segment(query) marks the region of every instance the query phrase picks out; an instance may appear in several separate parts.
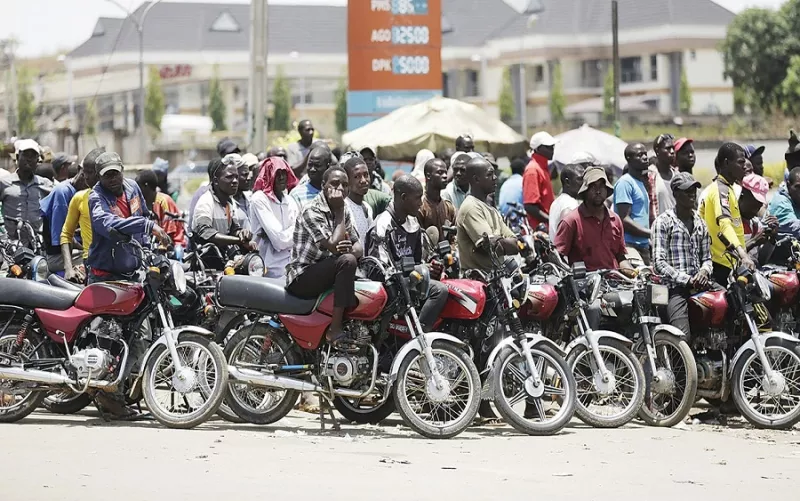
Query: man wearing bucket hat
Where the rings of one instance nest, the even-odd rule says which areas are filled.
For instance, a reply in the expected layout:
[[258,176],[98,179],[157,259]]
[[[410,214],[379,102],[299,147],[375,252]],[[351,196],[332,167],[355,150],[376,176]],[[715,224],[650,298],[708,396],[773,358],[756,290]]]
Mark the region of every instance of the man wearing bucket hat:
[[583,173],[583,183],[578,192],[578,197],[582,202],[577,209],[565,215],[557,228],[554,244],[558,251],[572,264],[583,261],[588,271],[603,269],[631,269],[625,257],[626,251],[623,228],[621,218],[606,208],[605,201],[613,189],[602,167],[590,167]]
[[758,215],[767,205],[767,196],[769,192],[769,182],[764,178],[754,173],[745,176],[742,182],[742,189],[739,199],[739,206],[744,230],[746,250],[754,260],[762,264],[766,264],[775,249],[773,237],[777,234],[779,226],[778,219],[773,215],[767,215],[762,218]]
[[683,331],[689,340],[690,330],[687,301],[692,289],[706,287],[713,270],[710,250],[711,239],[707,226],[697,213],[697,192],[702,185],[688,172],[678,172],[672,178],[670,184],[676,203],[675,207],[664,212],[656,218],[651,236],[653,253],[652,260],[655,270],[670,290],[667,314],[671,325]]

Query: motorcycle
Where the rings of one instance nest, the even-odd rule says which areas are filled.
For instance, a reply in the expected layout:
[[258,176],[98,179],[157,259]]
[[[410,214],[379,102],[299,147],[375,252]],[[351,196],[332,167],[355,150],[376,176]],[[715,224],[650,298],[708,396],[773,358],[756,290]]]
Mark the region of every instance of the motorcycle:
[[[278,421],[292,409],[301,391],[317,392],[330,404],[338,396],[356,403],[366,399],[372,408],[379,408],[393,396],[394,405],[407,425],[421,435],[431,438],[449,438],[459,434],[470,425],[477,412],[480,399],[480,376],[462,341],[450,335],[438,332],[423,333],[416,313],[414,296],[425,293],[425,276],[415,269],[413,258],[404,258],[385,267],[377,258],[365,257],[365,261],[384,275],[384,283],[365,280],[356,281],[355,292],[358,304],[345,312],[345,330],[358,336],[360,347],[356,353],[336,350],[322,339],[330,323],[334,297],[329,293],[317,299],[305,300],[290,295],[283,286],[266,279],[241,276],[225,276],[218,282],[217,301],[222,307],[257,312],[263,315],[258,321],[234,334],[225,347],[231,381],[226,401],[233,411],[248,422],[266,424]],[[391,349],[397,338],[388,333],[386,326],[392,317],[403,317],[407,323],[410,339],[395,351]],[[378,373],[388,368],[388,375]]]
[[726,289],[713,289],[690,296],[688,307],[690,322],[693,328],[692,345],[698,367],[698,387],[697,396],[715,402],[723,402],[732,397],[738,409],[749,422],[759,427],[774,429],[788,428],[800,421],[800,340],[784,332],[774,331],[761,332],[756,319],[765,320],[769,318],[765,306],[771,299],[770,283],[759,271],[752,272],[743,266],[724,235],[719,234],[719,238],[727,248],[727,254],[732,266],[732,274]]
[[5,240],[0,243],[0,254],[8,267],[7,277],[31,280],[46,283],[49,275],[49,269],[46,258],[37,254],[32,250],[15,241]]
[[[36,409],[49,393],[70,391],[83,397],[87,405],[92,391],[112,392],[125,388],[131,395],[139,388],[150,412],[160,423],[173,428],[192,428],[206,421],[222,403],[227,383],[227,368],[222,351],[211,339],[214,334],[202,328],[189,326],[175,327],[166,304],[170,290],[185,291],[185,276],[181,266],[162,257],[145,251],[135,239],[112,232],[120,245],[131,245],[144,269],[138,273],[141,282],[118,282],[96,283],[76,291],[28,281],[0,279],[0,297],[6,298],[0,306],[0,321],[4,325],[0,334],[0,422],[13,422],[24,418]],[[146,349],[142,357],[135,356]]]
[[761,269],[770,282],[772,297],[767,306],[772,318],[774,328],[778,331],[789,333],[796,337],[800,336],[800,328],[798,328],[798,318],[800,318],[800,308],[797,301],[800,290],[800,241],[790,236],[785,236],[775,243],[776,253],[781,258],[785,258],[782,265],[768,264]]

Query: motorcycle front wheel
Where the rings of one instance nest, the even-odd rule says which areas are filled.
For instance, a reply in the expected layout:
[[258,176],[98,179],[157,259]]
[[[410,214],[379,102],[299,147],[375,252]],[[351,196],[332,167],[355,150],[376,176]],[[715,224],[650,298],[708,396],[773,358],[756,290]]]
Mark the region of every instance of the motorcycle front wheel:
[[591,349],[582,344],[577,345],[566,357],[577,385],[577,402],[576,413],[580,419],[591,426],[599,428],[617,428],[629,422],[638,414],[643,402],[645,386],[643,368],[629,347],[615,339],[602,338],[597,342],[601,357],[610,377],[606,381],[602,370],[598,367]]
[[170,428],[189,429],[203,423],[216,413],[224,399],[228,377],[227,364],[221,348],[214,342],[200,335],[184,333],[177,340],[175,346],[182,368],[175,372],[175,363],[168,347],[162,344],[158,345],[151,354],[145,365],[142,390],[144,399],[149,410],[159,422]]
[[460,347],[440,340],[433,343],[432,350],[442,384],[438,386],[431,376],[424,354],[416,351],[407,354],[401,363],[397,376],[397,385],[394,392],[395,405],[405,424],[421,435],[430,438],[441,439],[454,437],[463,431],[470,425],[477,414],[480,401],[481,384],[478,370],[470,356]]
[[570,421],[575,413],[576,401],[576,384],[566,360],[549,346],[530,347],[532,358],[543,387],[536,388],[533,384],[532,375],[524,355],[511,348],[504,348],[495,361],[490,382],[495,406],[502,417],[518,431],[530,435],[538,436],[553,435],[562,430]]
[[800,421],[800,347],[795,343],[782,339],[768,340],[764,349],[765,355],[774,373],[774,378],[771,382],[767,377],[758,354],[752,348],[742,354],[733,369],[731,382],[733,399],[743,416],[755,426],[768,429],[787,429]]
[[679,338],[668,334],[658,334],[654,340],[655,362],[658,381],[654,380],[647,353],[640,355],[640,361],[644,371],[646,384],[645,399],[638,416],[649,426],[671,427],[683,421],[688,415],[696,399],[698,375],[696,361],[688,344]]

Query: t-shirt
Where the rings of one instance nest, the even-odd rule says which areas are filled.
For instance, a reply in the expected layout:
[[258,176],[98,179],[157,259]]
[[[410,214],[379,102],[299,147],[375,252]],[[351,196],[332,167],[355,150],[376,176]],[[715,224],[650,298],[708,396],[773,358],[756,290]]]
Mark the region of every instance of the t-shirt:
[[622,256],[626,253],[621,219],[614,213],[606,209],[605,216],[602,221],[590,215],[586,210],[584,205],[580,205],[577,209],[566,215],[559,226],[554,242],[556,249],[572,264],[583,262],[589,272],[600,269],[617,269],[619,264],[617,260],[617,256]]
[[321,190],[316,188],[308,182],[297,185],[291,192],[290,195],[293,196],[302,210],[313,200],[317,197]]
[[[622,203],[631,205],[631,219],[643,228],[650,228],[650,201],[646,186],[643,182],[635,178],[629,174],[625,174],[618,181],[614,189],[614,211],[619,214],[618,204]],[[625,233],[625,242],[632,246],[642,248],[649,248],[650,242],[648,237],[639,237]]]
[[[395,217],[394,210],[391,205],[387,210],[377,217],[368,237],[366,251],[368,255],[376,257],[385,263],[389,263],[389,257],[387,251],[392,253],[395,260],[405,257],[413,257],[416,264],[422,263],[423,253],[423,238],[421,228],[416,217],[409,216],[401,223]],[[375,238],[376,236],[387,243],[382,244]]]
[[60,244],[72,244],[75,236],[76,227],[80,226],[80,233],[83,246],[83,259],[87,261],[93,236],[91,222],[91,216],[88,203],[90,189],[86,189],[76,193],[70,201],[66,219],[62,228],[60,236]]
[[654,173],[655,185],[655,193],[658,211],[658,213],[652,216],[656,217],[661,214],[665,213],[669,210],[674,208],[676,203],[671,189],[669,185],[670,180],[664,180],[656,166],[651,166],[650,171]]
[[556,199],[551,206],[549,214],[550,218],[549,225],[549,235],[551,243],[555,240],[556,234],[559,224],[566,215],[578,207],[581,202],[570,195],[566,193],[562,193]]
[[440,241],[444,240],[445,236],[442,228],[445,226],[451,226],[455,225],[456,215],[456,210],[453,204],[448,200],[441,198],[439,202],[433,202],[428,199],[427,195],[424,195],[419,217],[419,223],[425,228],[432,227],[436,227],[439,232]]
[[475,269],[487,271],[491,270],[492,265],[490,256],[475,252],[474,245],[486,234],[490,236],[499,236],[503,238],[515,238],[515,234],[507,226],[498,210],[470,195],[465,200],[458,212],[456,217],[457,233],[457,245],[460,253],[461,265],[464,270]]
[[[548,166],[547,158],[535,153],[526,168],[523,177],[523,204],[535,204],[540,206],[544,212],[549,213],[552,204],[555,198]],[[541,222],[548,226],[549,220],[540,221],[532,216],[528,215],[528,221],[532,228],[536,228]]]
[[347,207],[351,213],[353,223],[356,229],[359,242],[364,246],[367,233],[373,222],[372,208],[364,202],[360,206],[349,197],[345,199]]
[[122,218],[126,218],[130,217],[131,213],[131,209],[128,202],[127,196],[123,193],[122,195],[116,199],[115,205],[116,209],[114,211],[118,216]]
[[720,176],[711,184],[705,197],[700,203],[699,210],[700,217],[706,222],[711,238],[711,248],[712,262],[730,268],[731,264],[725,254],[726,247],[717,235],[721,233],[734,245],[745,246],[744,229],[738,203],[738,199],[734,194],[733,186]]
[[505,216],[511,208],[511,203],[523,203],[523,176],[519,174],[513,174],[504,182],[503,182],[500,188],[498,200],[498,206],[502,214]]

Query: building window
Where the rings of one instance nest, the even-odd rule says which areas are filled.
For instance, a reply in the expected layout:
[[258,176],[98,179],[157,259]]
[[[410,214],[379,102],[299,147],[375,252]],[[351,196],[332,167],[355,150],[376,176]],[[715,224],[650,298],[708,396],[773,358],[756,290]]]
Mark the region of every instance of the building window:
[[449,87],[450,85],[450,77],[449,73],[446,71],[442,73],[442,87],[443,97],[450,97]]
[[603,80],[605,77],[605,69],[607,65],[606,61],[595,59],[590,60],[585,60],[581,62],[581,78],[582,86],[588,88],[595,88],[603,86]]
[[696,52],[695,50],[691,50],[690,53],[690,58],[692,61],[696,60]]
[[464,97],[476,97],[480,95],[480,75],[478,71],[472,70],[466,70],[465,73],[466,86],[465,90]]
[[657,62],[658,60],[657,55],[651,55],[650,58],[650,77],[651,81],[657,81],[658,79],[658,69]]
[[534,80],[536,83],[540,83],[544,81],[544,69],[543,65],[536,65],[534,68]]
[[164,92],[165,112],[168,114],[175,114],[179,113],[180,109],[180,92],[178,86],[170,86],[164,88]]
[[103,96],[96,98],[97,128],[100,131],[111,131],[114,127],[114,101],[113,96]]
[[621,83],[634,83],[642,81],[641,57],[630,57],[626,58],[621,58],[620,62],[621,74]]

